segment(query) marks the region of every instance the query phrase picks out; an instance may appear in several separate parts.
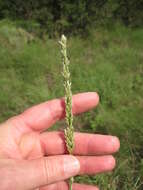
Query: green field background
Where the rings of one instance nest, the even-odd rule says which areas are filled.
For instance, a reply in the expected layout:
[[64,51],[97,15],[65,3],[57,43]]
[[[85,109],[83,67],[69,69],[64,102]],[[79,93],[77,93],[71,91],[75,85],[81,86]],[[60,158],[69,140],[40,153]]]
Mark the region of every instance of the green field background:
[[[68,54],[71,62],[70,66],[72,81],[72,87],[73,95],[80,92],[97,91],[100,97],[100,105],[95,109],[78,117],[75,117],[74,124],[76,130],[86,132],[115,135],[119,137],[121,144],[120,152],[115,155],[117,162],[117,167],[113,172],[94,176],[90,176],[77,177],[77,181],[84,183],[95,184],[99,186],[102,190],[143,190],[143,97],[143,28],[133,29],[127,28],[119,23],[111,27],[100,27],[91,30],[87,38],[73,37],[68,37]],[[64,96],[64,90],[61,72],[62,68],[60,53],[58,42],[59,38],[51,39],[46,38],[42,40],[35,36],[16,26],[14,23],[3,19],[0,23],[0,122],[2,122],[10,117],[22,112],[27,108],[38,103],[63,96]],[[53,129],[63,128],[64,122],[62,121],[53,126]]]

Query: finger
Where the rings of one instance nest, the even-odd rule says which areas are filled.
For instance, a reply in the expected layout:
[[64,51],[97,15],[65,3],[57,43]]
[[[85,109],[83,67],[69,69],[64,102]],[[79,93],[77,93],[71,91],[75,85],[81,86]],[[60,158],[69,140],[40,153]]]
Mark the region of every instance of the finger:
[[[75,145],[74,149],[73,154],[78,155],[100,155],[111,154],[116,152],[119,150],[120,144],[119,140],[117,137],[105,135],[90,134],[84,133],[74,133],[74,139]],[[40,136],[41,146],[45,155],[52,155],[61,154],[65,154],[67,153],[67,149],[66,147],[64,133],[62,132],[47,132],[40,134]]]
[[105,172],[107,172],[113,170],[115,166],[115,161],[114,157],[109,155],[109,156],[82,156],[77,157],[80,163],[80,173],[78,174],[84,174],[91,175],[100,173]]
[[68,155],[65,155],[61,156],[53,156],[46,158],[42,158],[34,160],[26,161],[27,160],[21,161],[12,161],[12,163],[1,163],[0,166],[0,175],[1,189],[9,189],[11,186],[11,190],[22,190],[35,189],[39,187],[65,180],[69,178],[78,174],[94,174],[102,172],[109,171],[113,169],[115,165],[115,161],[113,157],[112,156],[92,157],[80,157],[74,158],[76,157]]
[[[34,132],[32,133],[28,133],[22,136],[21,141],[19,144],[19,147],[22,157],[26,159],[35,159],[45,155],[45,156],[50,155],[54,155],[65,154],[67,153],[67,149],[66,147],[64,133],[62,132],[47,132],[39,134],[38,134]],[[75,144],[73,152],[74,155],[100,155],[111,154],[117,151],[118,151],[119,147],[120,147],[120,143],[117,137],[104,135],[91,134],[81,133],[74,133],[74,140]]]
[[[111,171],[115,166],[115,159],[111,156],[94,157],[86,157],[82,156],[84,157],[77,157],[80,163],[80,170],[79,174],[81,175],[83,174],[92,175],[103,172]],[[61,182],[63,183],[58,183],[50,185],[51,186],[43,187],[46,188],[41,190],[51,190],[57,189],[66,190],[68,188],[66,183]],[[80,190],[82,186],[78,185],[79,184],[74,184],[73,189],[78,189]],[[91,189],[95,188],[95,190],[98,188],[90,186]],[[83,186],[86,188],[89,190],[88,187],[89,186]]]
[[60,181],[62,181],[71,177],[78,174],[80,169],[80,165],[78,159],[72,156],[68,155],[63,155],[65,156],[59,156],[44,158],[34,160],[26,161],[21,161],[6,163],[2,163],[2,167],[0,164],[0,175],[1,189],[5,189],[18,190],[24,190],[35,189],[39,187]]
[[[61,182],[56,183],[43,187],[39,189],[41,190],[69,190],[69,186],[67,182],[63,181]],[[98,190],[100,189],[94,186],[81,184],[75,183],[73,183],[72,188],[74,190]]]
[[[27,126],[33,129],[38,130],[43,130],[49,127],[54,124],[57,120],[62,119],[65,115],[65,105],[64,100],[62,97],[61,99],[57,99],[46,102],[33,107],[27,110],[22,114],[20,116]],[[88,93],[84,93],[78,94],[73,96],[72,103],[72,110],[73,114],[78,114],[86,111],[93,108],[98,104],[99,98],[96,92],[88,92]]]

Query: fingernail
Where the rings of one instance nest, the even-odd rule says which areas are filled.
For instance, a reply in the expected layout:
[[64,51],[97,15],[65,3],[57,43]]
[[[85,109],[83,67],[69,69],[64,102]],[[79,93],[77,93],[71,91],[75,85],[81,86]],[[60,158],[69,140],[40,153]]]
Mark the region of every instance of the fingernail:
[[107,170],[111,171],[113,168],[114,170],[114,168],[116,164],[116,162],[113,156],[107,156],[106,159],[106,166]]
[[115,152],[119,150],[120,146],[120,142],[118,138],[114,136],[112,138],[112,144],[114,153]]
[[80,170],[80,164],[77,158],[73,156],[69,155],[67,155],[66,157],[65,155],[64,162],[64,172],[66,177],[69,177],[74,176],[78,174]]

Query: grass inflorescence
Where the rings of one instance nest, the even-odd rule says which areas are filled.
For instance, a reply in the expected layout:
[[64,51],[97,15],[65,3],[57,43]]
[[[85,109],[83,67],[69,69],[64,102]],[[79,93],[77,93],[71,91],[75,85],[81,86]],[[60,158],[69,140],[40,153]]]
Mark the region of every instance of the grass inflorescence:
[[[64,130],[66,146],[67,146],[68,153],[71,154],[73,153],[74,143],[74,131],[73,122],[72,105],[72,98],[71,83],[69,67],[69,60],[67,54],[67,40],[65,36],[63,34],[59,43],[60,43],[61,47],[62,62],[63,66],[63,70],[62,74],[64,79],[65,97],[66,118],[66,122],[67,126],[65,130]],[[69,190],[72,190],[73,176],[69,181]]]

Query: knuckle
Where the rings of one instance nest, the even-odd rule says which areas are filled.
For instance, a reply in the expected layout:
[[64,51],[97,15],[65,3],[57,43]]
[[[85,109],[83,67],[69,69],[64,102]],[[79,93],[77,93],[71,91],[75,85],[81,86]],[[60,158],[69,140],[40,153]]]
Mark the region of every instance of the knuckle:
[[45,184],[49,184],[50,182],[50,177],[52,176],[51,173],[52,172],[51,167],[50,160],[49,160],[45,158],[42,159],[43,163],[43,169],[44,173],[43,171],[44,175]]
[[44,179],[46,184],[50,184],[51,183],[56,182],[64,178],[65,176],[64,174],[63,163],[62,161],[63,159],[55,157],[49,157],[47,158],[43,158],[44,174]]

